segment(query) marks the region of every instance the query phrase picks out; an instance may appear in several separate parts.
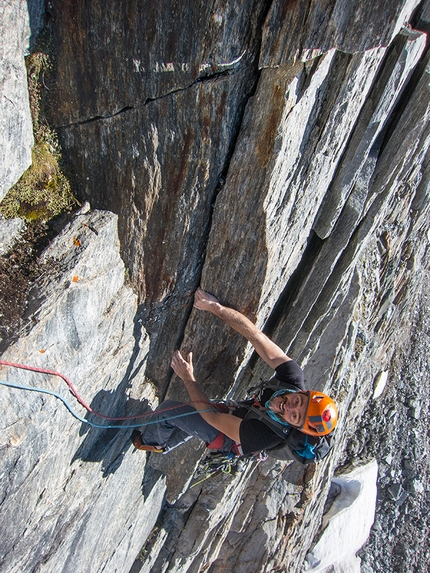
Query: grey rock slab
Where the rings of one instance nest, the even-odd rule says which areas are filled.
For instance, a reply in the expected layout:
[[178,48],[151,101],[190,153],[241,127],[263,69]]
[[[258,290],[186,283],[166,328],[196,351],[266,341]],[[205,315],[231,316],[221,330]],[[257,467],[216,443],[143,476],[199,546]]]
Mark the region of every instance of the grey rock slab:
[[[430,69],[429,55],[427,52],[419,67],[419,73],[414,85],[412,85],[402,113],[393,131],[378,160],[372,179],[373,196],[390,187],[402,186],[405,175],[409,170],[410,177],[414,177],[414,169],[417,179],[415,185],[418,186],[422,178],[423,167],[428,160],[429,142],[430,95],[429,80]],[[372,192],[368,199],[368,205],[373,201]]]
[[[384,0],[376,4],[359,0],[332,0],[323,3],[307,1],[301,2],[287,2],[276,0],[271,5],[263,31],[263,42],[260,60],[260,67],[272,67],[298,60],[306,61],[319,56],[333,48],[349,53],[363,52],[371,48],[387,46],[408,20],[419,3],[418,0],[403,1],[399,0],[392,2]],[[294,34],[288,33],[294,29]]]
[[29,38],[31,33],[29,23],[28,4],[26,0],[4,1],[0,5],[0,201],[31,163],[31,151],[33,144],[33,131],[30,111],[26,71],[24,59],[28,49]]
[[168,503],[173,504],[182,496],[189,486],[198,463],[204,454],[204,445],[198,439],[193,438],[165,455],[152,454],[149,461],[149,465],[166,476],[166,499]]
[[393,42],[375,78],[375,83],[368,95],[365,103],[361,111],[347,148],[324,200],[313,228],[321,238],[326,238],[330,233],[359,175],[376,140],[398,100],[419,60],[425,48],[426,38],[424,34],[403,29]]
[[[244,489],[252,489],[252,485],[255,481],[256,468],[251,465],[238,475],[222,473],[213,476],[189,490],[160,516],[158,529],[154,534],[156,538],[165,538],[162,549],[156,557],[155,562],[151,554],[146,555],[140,570],[156,573],[177,571],[180,567],[186,570],[196,570],[204,565],[216,560],[222,555],[221,547],[231,528],[235,529],[236,518],[243,510],[244,497],[243,493]],[[248,499],[252,503],[252,495]],[[158,546],[157,539],[154,544]]]
[[[284,525],[292,515],[298,513],[297,507],[304,486],[292,485],[288,476],[289,465],[271,460],[247,468],[234,489],[234,480],[230,478],[231,485],[229,486],[228,475],[219,481],[230,487],[228,504],[229,509],[215,536],[212,532],[203,563],[212,563],[213,572],[235,571],[264,570],[266,563],[276,556],[282,543],[282,532]],[[208,481],[199,497],[198,503],[207,506],[206,495],[215,494],[220,485],[212,484]],[[237,485],[241,486],[240,492]]]
[[[55,397],[1,386],[0,399],[3,414],[1,435],[3,450],[0,475],[2,536],[1,545],[2,564],[6,569],[30,570],[44,562],[44,571],[66,572],[72,569],[100,571],[106,568],[128,570],[154,524],[163,501],[165,482],[160,475],[143,497],[141,487],[146,458],[131,448],[130,431],[91,429],[73,417]],[[144,412],[155,399],[153,390],[140,373],[140,366],[148,349],[148,339],[143,335],[136,340],[134,334],[134,318],[137,306],[136,297],[124,283],[124,266],[119,254],[116,217],[112,213],[97,211],[78,214],[43,254],[41,262],[45,271],[33,290],[30,323],[27,332],[2,355],[1,359],[60,372],[71,380],[81,396],[95,410],[109,416],[125,416]],[[86,417],[85,410],[72,398],[62,378],[2,367],[2,376],[11,382],[59,392],[79,415]],[[109,422],[93,415],[90,420],[105,425]]]
[[[371,83],[371,70],[375,71],[383,55],[382,51],[375,50],[352,57],[333,51],[306,68],[301,65],[262,71],[256,94],[249,103],[225,184],[217,198],[202,278],[203,287],[221,297],[224,302],[238,308],[251,318],[258,317],[259,326],[263,324],[302,256],[315,215],[349,137],[352,128]],[[219,393],[220,387],[216,380],[222,380],[231,384],[234,373],[250,353],[241,339],[231,333],[215,319],[193,310],[184,343],[195,348],[199,340],[203,341],[195,355],[200,374],[211,391]],[[225,358],[226,343],[231,347],[229,363]],[[200,356],[205,356],[207,366],[200,366]],[[244,169],[243,165],[252,165],[254,169]],[[206,372],[210,372],[212,383],[208,379]]]
[[90,197],[93,205],[110,209],[118,214],[121,250],[133,284],[139,294],[140,310],[143,323],[151,335],[151,348],[147,374],[164,392],[170,376],[170,360],[191,308],[193,290],[198,286],[212,211],[212,206],[240,116],[240,110],[253,70],[239,70],[231,77],[223,76],[212,82],[201,83],[110,119],[60,129],[61,139],[71,158],[71,165],[85,197]]
[[102,117],[111,117],[172,92],[185,89],[198,80],[230,71],[247,64],[253,59],[255,36],[261,34],[260,29],[266,8],[265,3],[254,0],[244,3],[236,2],[228,3],[218,0],[210,4],[202,0],[179,4],[173,0],[163,0],[155,5],[150,3],[143,6],[137,1],[119,0],[95,0],[89,5],[56,1],[51,4],[53,39],[57,56],[57,72],[48,85],[55,107],[52,112],[54,124],[62,126]]
[[[316,325],[314,320],[310,320],[311,327],[305,323],[304,328],[304,336],[296,339],[294,345],[298,352],[301,347],[302,351],[298,353],[297,358],[304,368],[306,385],[321,391],[330,389],[330,393],[335,398],[339,389],[336,384],[336,378],[342,377],[334,375],[346,360],[351,344],[351,330],[355,331],[352,318],[361,293],[360,284],[358,273],[354,273],[350,281],[346,283],[344,289],[338,288],[337,300],[333,300],[331,305],[320,306],[321,318]],[[341,348],[349,348],[338,358]],[[282,322],[282,326],[285,338],[286,323]]]
[[[285,322],[285,329],[289,334],[289,340],[283,341],[289,345],[299,331],[301,339],[311,328],[310,324],[306,329],[302,328],[306,317],[313,318],[314,324],[318,323],[318,317],[323,315],[320,309],[312,315],[312,304],[322,304],[324,300],[329,308],[338,284],[342,282],[346,273],[356,265],[362,248],[366,245],[366,235],[369,239],[381,223],[384,214],[399,209],[399,213],[409,213],[404,204],[411,205],[421,179],[419,174],[426,157],[429,143],[428,134],[428,83],[426,79],[428,73],[425,69],[411,100],[400,119],[396,130],[391,136],[384,151],[371,168],[371,175],[367,177],[364,189],[360,184],[356,188],[356,197],[353,193],[344,208],[332,235],[326,240],[313,260],[317,262],[303,279],[301,288],[289,308],[284,310],[288,318]],[[404,199],[405,203],[399,204],[396,195],[410,177]],[[333,268],[331,275],[324,274],[323,269]],[[399,161],[392,163],[393,152],[397,154]],[[311,299],[314,291],[318,298]]]

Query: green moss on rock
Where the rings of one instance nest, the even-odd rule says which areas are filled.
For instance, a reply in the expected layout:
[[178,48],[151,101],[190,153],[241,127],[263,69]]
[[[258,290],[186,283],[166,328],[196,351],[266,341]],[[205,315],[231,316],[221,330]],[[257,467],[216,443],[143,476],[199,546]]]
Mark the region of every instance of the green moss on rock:
[[35,143],[32,152],[32,164],[13,187],[8,192],[0,204],[0,212],[7,218],[19,217],[28,222],[37,221],[47,221],[61,213],[72,209],[77,205],[77,201],[72,192],[70,184],[61,167],[61,152],[57,137],[54,131],[50,128],[45,119],[41,107],[41,93],[44,88],[44,76],[49,73],[51,66],[49,55],[42,50],[37,50],[26,58],[29,92],[30,106],[32,117]]

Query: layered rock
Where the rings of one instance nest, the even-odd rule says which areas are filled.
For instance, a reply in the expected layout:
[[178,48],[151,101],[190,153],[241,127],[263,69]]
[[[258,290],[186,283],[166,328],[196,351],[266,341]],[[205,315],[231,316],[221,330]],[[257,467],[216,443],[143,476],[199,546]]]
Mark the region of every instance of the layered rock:
[[[170,357],[177,345],[193,349],[197,376],[210,397],[241,397],[251,381],[268,374],[267,367],[253,355],[250,346],[213,317],[192,309],[192,293],[199,284],[249,316],[304,366],[308,385],[329,391],[339,402],[341,415],[335,449],[326,460],[308,469],[274,461],[247,465],[239,474],[218,476],[191,488],[187,488],[204,447],[191,441],[168,456],[150,457],[130,450],[129,431],[84,430],[53,398],[25,397],[16,390],[6,390],[2,522],[13,524],[2,541],[5,567],[51,571],[129,569],[141,546],[145,546],[132,571],[226,571],[300,570],[319,526],[334,469],[348,457],[345,453],[378,373],[389,369],[394,348],[408,337],[408,317],[421,281],[428,251],[429,77],[426,35],[400,27],[411,15],[418,2],[344,3],[289,3],[164,3],[144,12],[138,2],[93,3],[53,2],[51,26],[57,59],[55,75],[47,79],[52,120],[57,127],[80,197],[105,212],[81,213],[43,257],[48,274],[37,283],[28,309],[29,329],[7,352],[6,358],[55,368],[75,380],[93,407],[109,415],[129,415],[167,395],[186,397],[181,382],[171,378]],[[135,294],[126,286],[112,212],[118,215],[120,249]],[[13,374],[17,381],[39,380],[37,375]],[[27,500],[14,515],[19,499]],[[293,24],[300,33],[286,33]],[[358,17],[383,13],[383,18]]]
[[[328,3],[290,3],[277,0],[272,3],[265,24],[260,64],[269,67],[277,66],[283,63],[299,60],[305,61],[313,59],[335,47],[345,53],[363,52],[376,46],[388,46],[419,3],[415,0],[395,3],[384,0],[372,5],[358,0],[351,2],[340,0]],[[295,33],[291,34],[292,29]]]
[[[91,570],[91,563],[104,563],[108,568],[128,570],[140,549],[143,531],[150,534],[163,500],[163,479],[158,480],[152,492],[144,498],[141,491],[142,473],[146,461],[130,451],[129,432],[92,427],[76,420],[55,397],[1,386],[0,398],[2,406],[2,436],[1,519],[4,526],[1,543],[1,562],[3,571],[29,570],[43,566],[45,571]],[[33,290],[29,310],[33,326],[27,336],[23,335],[11,349],[2,355],[2,360],[58,371],[72,380],[83,399],[107,416],[125,416],[145,410],[145,401],[154,401],[154,389],[142,384],[141,358],[147,351],[148,340],[142,335],[133,336],[136,297],[124,283],[124,265],[120,258],[115,216],[110,212],[81,213],[45,252],[42,261],[43,275]],[[82,419],[87,417],[85,410],[75,402],[62,378],[3,366],[0,379],[16,384],[58,392]],[[125,424],[120,421],[104,420],[92,415],[89,420],[100,425]]]

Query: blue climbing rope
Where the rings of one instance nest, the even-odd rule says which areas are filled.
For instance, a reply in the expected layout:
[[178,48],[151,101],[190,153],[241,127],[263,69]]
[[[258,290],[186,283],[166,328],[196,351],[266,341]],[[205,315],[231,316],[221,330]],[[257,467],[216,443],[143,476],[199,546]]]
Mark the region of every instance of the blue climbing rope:
[[[109,429],[133,429],[153,424],[159,423],[159,420],[142,421],[137,424],[125,424],[121,425],[117,424],[99,424],[86,419],[76,413],[66,399],[58,393],[47,389],[23,385],[6,381],[0,380],[0,385],[6,386],[10,388],[35,392],[51,395],[60,400],[71,414],[78,420],[83,423],[96,428]],[[35,367],[12,363],[0,360],[0,365],[29,370],[38,373],[58,376],[64,380],[68,386],[72,394],[77,400],[89,413],[100,417],[107,420],[127,420],[145,417],[170,410],[172,408],[167,408],[164,410],[158,410],[154,412],[146,412],[142,414],[120,418],[107,416],[93,410],[80,396],[70,381],[63,375],[57,372],[43,369]],[[174,415],[167,417],[163,417],[163,421],[171,420],[187,416],[213,411],[213,409],[208,409],[204,410],[197,410]]]
[[[60,400],[74,417],[81,422],[96,428],[111,429],[132,429],[154,424],[159,423],[159,420],[151,420],[132,425],[110,425],[98,424],[85,419],[75,412],[71,406],[63,396],[53,391],[30,386],[26,386],[5,381],[0,380],[0,384],[12,388],[36,392],[51,395]],[[171,420],[182,417],[213,411],[209,409],[207,410],[197,410],[194,412],[188,412],[168,417],[163,418],[163,421]],[[149,414],[158,413],[159,412],[152,412]]]

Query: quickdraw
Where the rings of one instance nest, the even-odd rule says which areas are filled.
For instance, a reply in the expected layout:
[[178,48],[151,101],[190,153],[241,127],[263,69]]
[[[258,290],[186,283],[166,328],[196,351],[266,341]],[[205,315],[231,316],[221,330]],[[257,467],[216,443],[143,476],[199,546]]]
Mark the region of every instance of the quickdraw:
[[260,462],[268,459],[267,453],[263,451],[249,456],[242,456],[231,452],[229,453],[212,452],[205,456],[199,463],[195,472],[193,479],[197,480],[189,487],[194,487],[212,477],[221,473],[235,475],[242,472],[252,462]]

